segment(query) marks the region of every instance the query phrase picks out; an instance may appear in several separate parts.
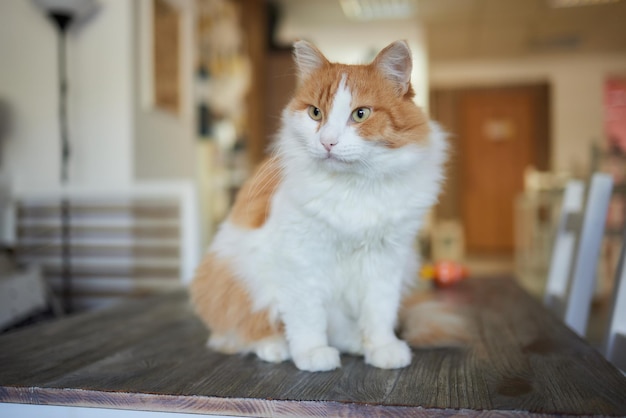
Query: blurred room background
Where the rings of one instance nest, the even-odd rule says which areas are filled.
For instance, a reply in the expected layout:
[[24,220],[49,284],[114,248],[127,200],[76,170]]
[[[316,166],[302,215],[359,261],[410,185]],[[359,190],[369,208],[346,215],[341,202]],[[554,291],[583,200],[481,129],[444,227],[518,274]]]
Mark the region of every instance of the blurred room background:
[[[99,308],[126,297],[138,297],[179,287],[187,282],[218,224],[223,219],[239,186],[264,156],[296,83],[290,45],[299,38],[313,41],[330,59],[345,62],[368,62],[377,51],[396,39],[406,39],[413,50],[416,101],[451,133],[452,150],[445,190],[420,239],[420,250],[427,261],[452,260],[468,265],[472,275],[513,274],[535,295],[542,296],[564,183],[571,178],[587,179],[593,171],[610,172],[618,186],[609,211],[596,291],[599,300],[608,295],[620,246],[625,207],[622,189],[626,165],[626,1],[608,0],[97,0],[86,17],[69,24],[63,35],[49,16],[44,1],[4,0],[0,2],[0,235],[4,250],[0,276],[21,278],[2,287],[3,306],[12,306],[4,325],[25,318],[24,306],[43,306],[52,293],[56,312]],[[62,158],[63,137],[69,145],[69,158]],[[68,94],[63,98],[63,71]]]

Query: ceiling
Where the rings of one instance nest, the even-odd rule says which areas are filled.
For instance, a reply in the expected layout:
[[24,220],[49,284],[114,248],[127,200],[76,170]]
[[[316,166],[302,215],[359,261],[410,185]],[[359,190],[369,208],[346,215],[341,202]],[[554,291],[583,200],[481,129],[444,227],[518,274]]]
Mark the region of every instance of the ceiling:
[[[551,8],[548,0],[417,0],[417,17],[426,28],[429,57],[432,61],[441,61],[480,58],[499,58],[561,53],[573,54],[582,53],[611,53],[626,54],[626,0],[603,4],[597,4],[575,7]],[[337,25],[347,22],[338,0],[278,0],[284,12],[308,24]]]

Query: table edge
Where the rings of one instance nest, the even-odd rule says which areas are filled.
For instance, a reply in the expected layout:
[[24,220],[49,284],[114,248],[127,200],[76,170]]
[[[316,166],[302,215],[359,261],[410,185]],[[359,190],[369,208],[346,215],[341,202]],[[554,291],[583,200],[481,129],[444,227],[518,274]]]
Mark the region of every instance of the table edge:
[[212,396],[192,395],[175,395],[121,392],[107,392],[78,389],[23,387],[0,386],[0,410],[3,403],[39,405],[69,406],[144,411],[246,416],[253,417],[266,416],[271,417],[318,416],[367,417],[394,416],[402,416],[473,417],[492,416],[496,412],[501,416],[545,417],[550,416],[568,416],[560,414],[556,415],[516,410],[491,410],[443,409],[419,406],[385,405],[352,402],[266,399],[242,398],[224,398]]

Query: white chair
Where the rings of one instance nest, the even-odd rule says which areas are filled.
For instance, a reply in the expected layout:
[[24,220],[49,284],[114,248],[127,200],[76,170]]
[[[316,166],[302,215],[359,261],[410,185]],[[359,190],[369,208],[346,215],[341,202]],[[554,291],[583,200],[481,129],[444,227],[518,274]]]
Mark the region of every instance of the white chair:
[[578,180],[571,180],[566,185],[561,206],[561,212],[556,232],[544,297],[544,304],[556,312],[562,313],[564,306],[576,240],[580,227],[580,215],[583,209],[584,183]]
[[591,178],[583,207],[584,184],[579,181],[571,181],[567,184],[563,202],[560,221],[557,230],[552,259],[549,271],[544,303],[557,312],[568,326],[581,336],[585,335],[596,278],[596,272],[613,183],[612,179],[608,174],[595,173]]
[[626,229],[625,227],[622,242],[622,247],[618,267],[616,273],[614,286],[612,312],[610,317],[605,346],[605,357],[617,367],[626,373],[626,273],[626,268],[625,264],[626,252]]

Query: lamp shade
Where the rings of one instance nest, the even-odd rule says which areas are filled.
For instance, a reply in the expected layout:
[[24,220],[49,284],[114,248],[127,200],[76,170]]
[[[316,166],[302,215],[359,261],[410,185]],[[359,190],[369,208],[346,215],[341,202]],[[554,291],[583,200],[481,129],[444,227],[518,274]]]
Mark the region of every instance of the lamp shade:
[[68,23],[80,23],[95,14],[99,8],[98,0],[33,0],[33,3],[47,15],[52,16],[64,16],[69,19]]

